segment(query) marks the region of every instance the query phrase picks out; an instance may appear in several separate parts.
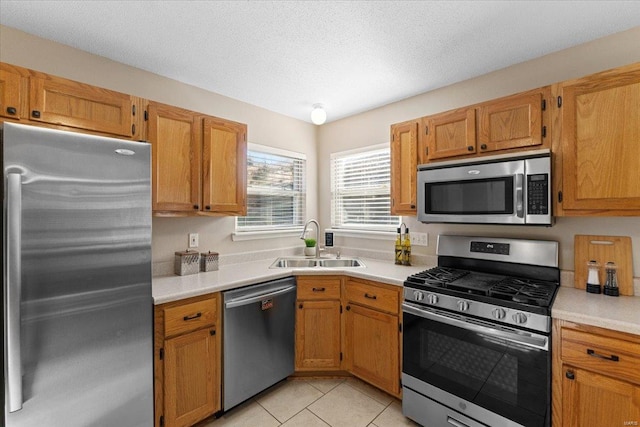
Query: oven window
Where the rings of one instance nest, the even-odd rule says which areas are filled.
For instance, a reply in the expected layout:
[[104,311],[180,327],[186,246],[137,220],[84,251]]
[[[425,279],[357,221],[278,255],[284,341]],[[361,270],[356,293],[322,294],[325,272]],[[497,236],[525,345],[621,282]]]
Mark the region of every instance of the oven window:
[[507,177],[477,180],[445,182],[425,183],[425,192],[426,196],[425,213],[436,214],[480,215],[487,214],[513,214],[514,210],[513,195],[513,176]]
[[548,421],[547,410],[550,393],[550,352],[510,342],[504,339],[404,313],[403,362],[403,372],[432,385],[525,426],[538,427],[545,426]]

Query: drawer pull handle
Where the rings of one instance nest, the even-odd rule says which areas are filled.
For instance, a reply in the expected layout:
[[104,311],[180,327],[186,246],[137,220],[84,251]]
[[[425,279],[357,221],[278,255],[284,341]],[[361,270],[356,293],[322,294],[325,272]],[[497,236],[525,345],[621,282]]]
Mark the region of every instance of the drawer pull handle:
[[367,293],[364,294],[365,298],[376,300],[377,298],[377,296],[375,295],[371,295]]
[[324,287],[318,288],[314,288],[316,287],[312,288],[312,291],[315,292],[324,292],[325,290],[325,288]]
[[617,362],[619,361],[619,357],[615,355],[607,356],[602,355],[597,353],[593,350],[591,349],[587,349],[587,354],[590,356],[606,360]]
[[188,316],[184,316],[183,319],[185,321],[193,320],[201,317],[203,313],[199,312],[194,315]]

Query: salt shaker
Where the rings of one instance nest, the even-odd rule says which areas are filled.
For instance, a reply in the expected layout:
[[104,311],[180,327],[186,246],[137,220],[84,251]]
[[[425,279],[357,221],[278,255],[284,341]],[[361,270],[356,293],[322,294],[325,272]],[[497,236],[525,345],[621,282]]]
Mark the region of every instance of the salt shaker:
[[592,260],[587,263],[588,269],[588,276],[586,286],[586,290],[588,293],[592,293],[601,294],[601,289],[599,279],[599,269],[600,265],[594,260]]
[[619,296],[619,290],[617,282],[617,266],[612,262],[607,262],[605,266],[606,276],[606,280],[603,291],[604,294],[610,296]]

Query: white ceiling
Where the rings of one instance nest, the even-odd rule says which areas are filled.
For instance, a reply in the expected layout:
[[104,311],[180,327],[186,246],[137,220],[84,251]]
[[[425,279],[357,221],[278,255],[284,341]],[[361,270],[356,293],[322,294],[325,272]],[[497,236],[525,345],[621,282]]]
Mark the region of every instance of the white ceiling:
[[330,121],[338,119],[614,33],[640,26],[640,1],[214,1],[20,1],[0,0],[0,23],[27,32],[299,119],[309,121],[312,103],[324,103]]

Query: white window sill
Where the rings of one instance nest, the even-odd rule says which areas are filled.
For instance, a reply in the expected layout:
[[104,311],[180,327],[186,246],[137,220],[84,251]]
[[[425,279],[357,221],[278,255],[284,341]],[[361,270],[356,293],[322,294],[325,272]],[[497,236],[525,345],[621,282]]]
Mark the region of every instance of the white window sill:
[[277,230],[261,231],[257,231],[235,232],[231,234],[232,241],[243,241],[265,239],[281,238],[294,237],[299,237],[301,233],[302,229],[294,230]]
[[325,233],[328,232],[332,232],[335,236],[357,238],[362,238],[380,240],[390,241],[394,241],[396,237],[396,233],[389,231],[377,231],[365,230],[343,229],[335,229],[324,229]]

